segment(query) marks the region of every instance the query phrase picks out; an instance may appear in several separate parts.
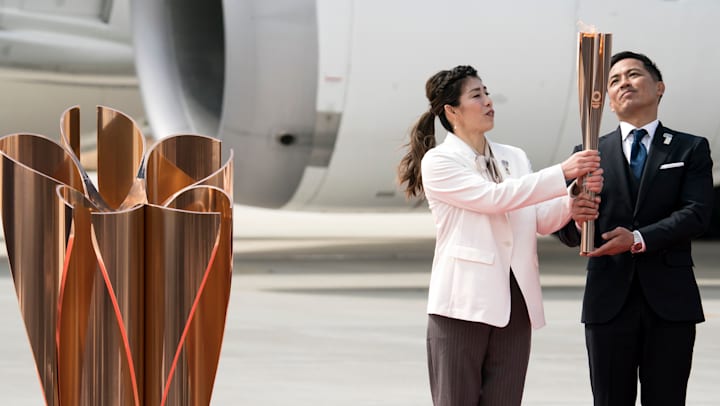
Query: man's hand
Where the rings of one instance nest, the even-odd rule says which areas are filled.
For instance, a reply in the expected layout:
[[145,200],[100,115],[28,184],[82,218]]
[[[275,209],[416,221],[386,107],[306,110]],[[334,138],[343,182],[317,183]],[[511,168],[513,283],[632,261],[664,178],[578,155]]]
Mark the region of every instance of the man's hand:
[[623,227],[618,227],[613,230],[602,234],[601,236],[606,242],[601,246],[597,248],[594,251],[581,255],[591,257],[596,257],[606,255],[613,255],[629,251],[634,242],[633,235],[631,231]]
[[584,186],[585,189],[591,192],[597,193],[601,193],[604,183],[604,179],[602,175],[604,171],[602,168],[600,168],[588,174],[580,177],[577,180],[577,184]]
[[591,197],[588,193],[583,192],[573,199],[571,209],[572,218],[579,227],[585,222],[594,220],[598,218],[598,209],[600,201],[600,196]]

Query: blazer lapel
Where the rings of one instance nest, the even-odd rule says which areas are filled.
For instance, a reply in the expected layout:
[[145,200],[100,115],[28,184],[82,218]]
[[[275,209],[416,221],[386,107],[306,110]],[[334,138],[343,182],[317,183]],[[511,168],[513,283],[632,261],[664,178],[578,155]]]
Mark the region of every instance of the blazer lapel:
[[652,144],[645,165],[639,187],[637,201],[635,205],[635,210],[634,215],[636,215],[646,196],[649,188],[658,172],[660,165],[666,160],[671,148],[671,143],[665,144],[665,130],[661,123],[658,126],[652,139]]
[[513,169],[511,164],[514,160],[513,157],[508,155],[504,148],[497,147],[495,143],[490,142],[490,146],[499,171],[503,179],[507,179],[513,177],[517,177],[517,174],[513,175]]
[[628,177],[628,164],[622,149],[622,135],[618,126],[615,132],[605,136],[607,147],[602,149],[601,164],[605,171],[605,179],[618,185],[618,189],[623,193],[622,199],[632,205],[632,186]]

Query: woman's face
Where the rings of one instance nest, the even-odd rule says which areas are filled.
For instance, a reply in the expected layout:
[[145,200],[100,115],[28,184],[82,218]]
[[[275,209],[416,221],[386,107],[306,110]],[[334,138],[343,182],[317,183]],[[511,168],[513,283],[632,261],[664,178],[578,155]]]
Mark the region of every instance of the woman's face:
[[478,133],[484,133],[491,130],[494,126],[494,113],[493,104],[488,92],[482,81],[476,77],[469,77],[464,81],[460,98],[460,103],[458,107],[453,107],[457,121],[453,124],[457,127],[457,131],[467,135]]

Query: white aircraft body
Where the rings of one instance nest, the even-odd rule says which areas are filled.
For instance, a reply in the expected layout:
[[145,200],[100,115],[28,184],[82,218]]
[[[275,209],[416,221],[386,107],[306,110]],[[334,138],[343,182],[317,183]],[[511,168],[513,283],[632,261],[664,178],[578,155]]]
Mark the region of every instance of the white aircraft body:
[[[426,206],[420,201],[407,202],[394,174],[413,122],[428,108],[424,93],[425,80],[437,71],[461,64],[474,65],[489,90],[496,106],[495,128],[487,134],[491,140],[523,147],[536,169],[562,161],[581,140],[577,84],[577,37],[579,20],[613,36],[612,51],[632,50],[648,54],[662,70],[667,88],[660,107],[660,119],[667,127],[708,137],[715,162],[720,162],[720,116],[716,99],[720,91],[720,59],[713,28],[720,15],[720,2],[713,0],[655,0],[619,1],[568,0],[487,2],[474,0],[211,0],[131,0],[6,0],[0,7],[0,50],[12,49],[14,58],[2,58],[1,83],[25,82],[35,87],[31,115],[55,120],[67,106],[94,101],[123,110],[143,123],[146,115],[155,137],[191,132],[217,136],[235,153],[235,202],[259,207],[330,211],[409,211]],[[2,119],[27,115],[6,93]],[[601,132],[613,130],[618,122],[606,105]],[[63,86],[52,98],[40,87]],[[715,185],[720,184],[720,165],[714,165]],[[139,102],[133,60],[144,105]],[[441,139],[445,133],[438,124],[437,135]]]

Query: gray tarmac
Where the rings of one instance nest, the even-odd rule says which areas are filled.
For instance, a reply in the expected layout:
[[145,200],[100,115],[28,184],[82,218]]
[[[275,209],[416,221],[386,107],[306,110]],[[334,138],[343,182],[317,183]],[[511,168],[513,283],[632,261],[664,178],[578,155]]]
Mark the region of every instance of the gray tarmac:
[[[395,228],[404,232],[372,232],[368,219],[386,224],[382,216],[349,221],[345,226],[357,226],[353,233],[337,233],[337,224],[304,228],[291,216],[267,215],[253,226],[235,227],[235,265],[225,338],[213,398],[212,405],[342,405],[431,406],[425,358],[426,293],[434,241],[426,217],[410,218]],[[548,326],[535,331],[523,405],[592,405],[583,332],[579,319],[584,276],[584,261],[574,249],[567,249],[551,238],[541,238],[539,245],[540,263]],[[701,288],[707,321],[699,326],[689,387],[688,406],[720,405],[720,274],[717,264],[720,254],[720,242],[702,242],[694,245],[696,272]],[[44,405],[7,264],[3,258],[0,269],[0,405]],[[245,214],[257,220],[257,212],[242,213],[235,220],[244,220]]]

